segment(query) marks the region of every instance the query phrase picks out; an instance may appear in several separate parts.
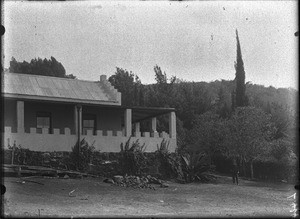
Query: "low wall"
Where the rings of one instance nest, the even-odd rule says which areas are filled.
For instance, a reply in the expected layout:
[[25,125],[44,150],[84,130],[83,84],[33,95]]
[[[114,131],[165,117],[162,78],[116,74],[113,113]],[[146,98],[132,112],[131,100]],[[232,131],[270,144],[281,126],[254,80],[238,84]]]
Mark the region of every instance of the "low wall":
[[[72,134],[71,133],[69,128],[64,128],[64,134],[61,134],[59,129],[54,129],[53,134],[49,134],[47,129],[42,130],[41,134],[36,132],[36,128],[30,128],[30,133],[26,133],[22,132],[14,133],[11,131],[11,127],[5,127],[4,137],[4,148],[8,149],[8,145],[13,145],[15,141],[17,146],[20,145],[24,148],[27,148],[34,151],[71,151],[71,148],[75,145],[77,140],[77,136]],[[85,138],[88,143],[94,145],[96,150],[100,150],[102,152],[120,152],[120,145],[121,143],[125,144],[129,137],[125,137],[121,131],[114,132],[108,130],[105,136],[102,131],[98,130],[95,136],[89,129],[86,135],[81,135],[81,139]],[[142,133],[138,132],[131,138],[131,142],[138,140],[141,145],[145,143],[146,148],[145,152],[153,152],[157,150],[157,145],[160,145],[163,139],[169,141],[169,152],[175,152],[176,144],[176,139],[172,139],[166,132],[160,133],[152,133],[146,132]]]

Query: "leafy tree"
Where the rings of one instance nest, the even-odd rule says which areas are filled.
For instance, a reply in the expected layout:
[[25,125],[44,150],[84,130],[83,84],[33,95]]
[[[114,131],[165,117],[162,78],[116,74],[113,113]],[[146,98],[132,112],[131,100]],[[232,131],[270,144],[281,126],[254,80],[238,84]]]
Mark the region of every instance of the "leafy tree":
[[201,115],[197,116],[193,124],[193,128],[190,132],[189,138],[190,150],[198,152],[205,152],[206,154],[213,155],[215,152],[223,150],[222,145],[228,130],[225,125],[224,120],[217,114],[211,111],[209,111]]
[[167,77],[165,71],[163,74],[161,70],[161,69],[157,64],[154,68],[155,75],[155,79],[158,85],[159,84],[167,84]]
[[134,106],[139,105],[140,100],[139,99],[141,96],[142,88],[143,88],[140,80],[138,76],[133,74],[131,71],[129,73],[126,69],[118,68],[117,66],[115,74],[108,78],[109,81],[118,91],[122,93],[122,105],[127,106]]
[[271,147],[270,154],[274,159],[275,157],[275,163],[273,160],[273,162],[277,167],[277,172],[279,176],[288,180],[293,181],[295,182],[297,174],[297,167],[298,159],[294,150],[295,149],[294,145],[295,143],[296,142],[291,139],[287,138],[280,138],[282,139],[277,139],[271,142]]
[[57,61],[54,57],[51,56],[49,60],[45,58],[43,61],[41,58],[38,58],[32,59],[30,63],[26,62],[27,61],[19,62],[13,57],[10,63],[9,71],[12,73],[20,73],[27,74],[40,75],[58,77],[75,79],[76,77],[72,74],[66,75],[66,73],[65,69],[61,63]]
[[176,114],[183,122],[184,128],[188,129],[192,129],[192,124],[196,117],[196,116],[201,114],[207,111],[212,108],[212,104],[214,97],[212,90],[204,83],[185,82],[181,82],[178,84],[174,84],[173,90],[174,94],[172,98],[172,106],[176,108],[177,112]]
[[236,74],[235,81],[236,79],[236,96],[235,94],[236,99],[236,103],[235,103],[237,107],[241,107],[249,105],[248,104],[248,99],[245,93],[246,92],[245,79],[244,63],[243,62],[240,44],[238,35],[238,31],[236,30],[237,49],[237,59],[234,66],[235,66]]
[[275,103],[274,102],[270,108],[270,109],[272,117],[272,121],[273,121],[276,127],[276,131],[274,134],[274,138],[276,139],[285,138],[291,135],[292,126],[294,125],[293,123],[295,120],[294,116],[292,114],[287,106],[285,107],[281,105]]
[[154,106],[159,106],[170,107],[172,106],[174,102],[172,101],[175,94],[174,85],[176,81],[176,77],[172,76],[169,80],[167,77],[166,72],[162,73],[161,69],[157,64],[154,68],[156,84],[153,85],[152,95],[153,95],[152,101],[154,101],[150,104]]
[[229,92],[227,91],[225,87],[221,85],[218,90],[217,97],[217,98],[214,111],[218,114],[223,118],[227,118],[229,117],[231,112],[230,105],[231,101]]
[[136,89],[139,91],[137,91],[139,96],[138,97],[138,105],[141,106],[145,106],[145,88],[143,84],[140,84],[139,89]]
[[250,162],[250,168],[251,178],[253,178],[253,162],[259,159],[263,156],[269,154],[270,146],[269,142],[271,141],[275,131],[275,128],[271,120],[271,115],[266,114],[262,109],[251,107],[238,107],[233,114],[230,119],[226,120],[226,126],[228,130],[226,137],[224,141],[224,146],[227,150],[227,153],[232,156],[238,156],[247,162]]
[[176,123],[177,139],[177,150],[178,148],[177,152],[180,153],[184,152],[186,150],[187,140],[186,141],[187,135],[187,128],[186,130],[183,126],[183,123],[177,115],[176,119]]
[[282,139],[277,139],[271,142],[272,146],[270,153],[275,159],[280,160],[284,159],[287,156],[294,151],[292,150],[293,146],[293,143],[288,139],[284,139],[284,138]]

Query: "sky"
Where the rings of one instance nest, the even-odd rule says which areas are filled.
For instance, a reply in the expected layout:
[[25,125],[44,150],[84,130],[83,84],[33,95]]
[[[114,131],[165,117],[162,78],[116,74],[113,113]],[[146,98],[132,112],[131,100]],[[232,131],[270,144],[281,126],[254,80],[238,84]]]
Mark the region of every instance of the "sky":
[[246,82],[250,81],[254,84],[260,84],[265,86],[298,88],[298,37],[294,36],[298,29],[298,18],[297,1],[190,1],[186,2],[154,1],[120,1],[106,2],[102,1],[50,2],[17,2],[9,1],[4,3],[4,25],[6,30],[4,38],[4,67],[8,68],[12,55],[18,61],[28,61],[38,57],[48,59],[52,56],[62,63],[66,70],[66,74],[72,74],[83,80],[99,80],[100,76],[105,73],[108,77],[116,73],[116,66],[130,71],[139,76],[143,84],[155,83],[154,65],[158,65],[169,77],[174,76],[187,81],[198,81],[233,80],[235,76],[234,62],[236,58],[236,39],[235,30],[238,30],[246,76]]

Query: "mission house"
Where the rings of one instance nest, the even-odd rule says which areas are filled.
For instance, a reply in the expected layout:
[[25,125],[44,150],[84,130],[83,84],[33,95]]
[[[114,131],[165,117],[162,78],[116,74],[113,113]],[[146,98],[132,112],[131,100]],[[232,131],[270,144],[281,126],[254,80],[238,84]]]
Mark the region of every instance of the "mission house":
[[[35,75],[4,72],[2,83],[2,94],[4,98],[4,129],[3,140],[4,148],[15,143],[23,148],[27,148],[34,151],[71,151],[71,149],[76,143],[78,139],[82,140],[84,138],[89,144],[93,144],[98,151],[105,152],[120,152],[120,145],[125,143],[131,136],[131,142],[138,140],[141,144],[145,144],[146,152],[154,152],[163,139],[169,141],[169,151],[174,152],[176,148],[176,122],[175,109],[169,108],[133,107],[128,108],[121,106],[121,94],[110,84],[105,75],[100,75],[100,81],[90,81]],[[157,121],[157,117],[167,114],[169,119],[169,129],[162,133],[158,133],[156,127]],[[140,132],[140,121],[149,120],[151,124],[147,132]]]

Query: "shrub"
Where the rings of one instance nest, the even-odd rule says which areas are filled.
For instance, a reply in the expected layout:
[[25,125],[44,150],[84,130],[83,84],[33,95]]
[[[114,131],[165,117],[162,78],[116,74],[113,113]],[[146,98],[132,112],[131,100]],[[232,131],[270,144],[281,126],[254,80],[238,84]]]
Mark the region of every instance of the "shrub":
[[207,155],[203,153],[193,153],[184,155],[181,156],[182,160],[183,169],[184,177],[186,182],[190,182],[197,181],[206,182],[210,180],[205,173],[206,172],[211,169],[210,168],[210,164],[207,159]]
[[[14,143],[11,147],[11,145],[8,145],[9,151],[5,152],[5,163],[11,164],[13,161],[13,164],[22,165],[30,165],[35,166],[42,165],[43,161],[41,156],[41,152],[32,151],[28,149],[24,148],[19,144],[17,147],[16,142],[15,140]],[[13,154],[13,159],[12,157]]]
[[143,175],[146,171],[147,167],[147,161],[146,157],[144,153],[146,148],[145,149],[145,144],[141,145],[140,144],[138,139],[130,145],[130,144],[131,136],[125,144],[125,146],[124,147],[122,142],[120,146],[121,148],[121,152],[119,163],[121,167],[123,174],[133,175],[137,175],[139,176]]
[[[76,144],[72,147],[72,151],[70,155],[70,159],[69,162],[67,161],[69,168],[73,169],[75,166],[75,169],[80,171],[84,171],[88,170],[92,158],[95,151],[94,143],[91,145],[89,145],[87,141],[84,139],[83,138],[80,142],[80,144],[79,145],[77,140]],[[80,151],[78,155],[78,147],[80,147]]]
[[176,153],[170,153],[168,149],[169,143],[170,142],[164,139],[163,139],[160,145],[157,145],[157,150],[155,153],[156,160],[158,161],[158,168],[160,175],[164,178],[178,178],[182,180],[183,178],[183,174],[180,162],[180,156]]

